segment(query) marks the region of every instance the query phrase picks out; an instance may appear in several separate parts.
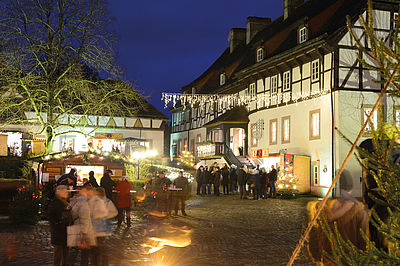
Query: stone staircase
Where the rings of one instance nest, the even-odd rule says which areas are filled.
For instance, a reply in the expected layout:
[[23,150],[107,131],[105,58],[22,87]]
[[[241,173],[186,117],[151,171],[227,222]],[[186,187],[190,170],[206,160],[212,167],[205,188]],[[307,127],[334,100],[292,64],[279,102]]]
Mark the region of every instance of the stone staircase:
[[247,156],[237,156],[237,159],[242,163],[240,164],[245,165],[249,168],[251,168],[255,166],[255,164],[251,158]]

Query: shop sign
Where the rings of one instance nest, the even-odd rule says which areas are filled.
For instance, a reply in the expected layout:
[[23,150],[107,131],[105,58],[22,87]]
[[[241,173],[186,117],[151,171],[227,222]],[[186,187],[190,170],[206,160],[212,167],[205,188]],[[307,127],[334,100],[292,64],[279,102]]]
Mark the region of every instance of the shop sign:
[[95,134],[94,138],[99,139],[117,139],[122,140],[123,138],[123,134],[119,133],[95,133]]
[[265,158],[269,157],[269,149],[267,148],[263,149],[252,149],[250,155],[251,153],[251,158]]

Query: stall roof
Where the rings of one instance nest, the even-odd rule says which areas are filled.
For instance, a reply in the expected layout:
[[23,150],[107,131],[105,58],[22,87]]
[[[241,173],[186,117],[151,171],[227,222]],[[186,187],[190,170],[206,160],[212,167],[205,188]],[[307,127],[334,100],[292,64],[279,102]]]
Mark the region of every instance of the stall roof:
[[247,109],[243,106],[239,106],[227,111],[223,114],[215,119],[205,124],[204,127],[210,127],[217,124],[230,123],[247,123],[249,122],[248,113]]

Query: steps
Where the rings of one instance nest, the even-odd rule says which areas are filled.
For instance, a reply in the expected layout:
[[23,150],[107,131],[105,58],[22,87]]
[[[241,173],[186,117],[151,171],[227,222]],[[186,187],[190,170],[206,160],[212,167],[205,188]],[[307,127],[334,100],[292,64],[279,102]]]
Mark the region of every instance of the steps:
[[255,165],[252,159],[246,156],[237,156],[237,159],[242,163],[240,164],[245,165],[249,168],[251,168],[255,166]]

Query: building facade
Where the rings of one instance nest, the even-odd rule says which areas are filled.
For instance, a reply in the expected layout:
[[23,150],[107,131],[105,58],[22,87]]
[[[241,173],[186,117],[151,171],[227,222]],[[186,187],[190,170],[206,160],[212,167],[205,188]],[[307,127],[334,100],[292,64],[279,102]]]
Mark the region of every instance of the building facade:
[[[357,56],[358,51],[346,27],[346,16],[350,16],[355,34],[363,44],[368,45],[359,16],[367,17],[367,1],[321,0],[284,0],[284,15],[273,21],[267,18],[248,17],[245,29],[235,28],[230,31],[230,45],[214,63],[201,76],[182,88],[184,94],[208,94],[233,95],[238,99],[243,96],[250,100],[246,102],[246,110],[239,111],[244,117],[238,117],[234,98],[229,98],[225,101],[200,103],[193,106],[183,106],[178,103],[172,111],[171,155],[178,156],[183,149],[192,150],[201,159],[215,159],[219,156],[229,163],[250,163],[263,165],[268,168],[273,164],[279,166],[283,154],[306,156],[310,158],[309,172],[310,192],[323,196],[331,184],[334,176],[346,156],[350,146],[340,135],[338,130],[348,138],[354,140],[377,98],[382,85],[372,81],[380,79],[377,72],[368,69],[359,63]],[[372,1],[375,33],[389,44],[395,27],[393,20],[397,17],[399,1],[385,0]],[[399,100],[386,96],[382,104],[384,121],[398,123],[400,111]],[[352,158],[346,167],[353,177],[353,196],[362,196],[362,170],[356,159]],[[372,117],[372,123],[376,126],[379,120],[377,111]],[[363,140],[368,137],[368,132],[363,136]]]

